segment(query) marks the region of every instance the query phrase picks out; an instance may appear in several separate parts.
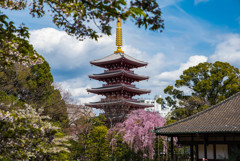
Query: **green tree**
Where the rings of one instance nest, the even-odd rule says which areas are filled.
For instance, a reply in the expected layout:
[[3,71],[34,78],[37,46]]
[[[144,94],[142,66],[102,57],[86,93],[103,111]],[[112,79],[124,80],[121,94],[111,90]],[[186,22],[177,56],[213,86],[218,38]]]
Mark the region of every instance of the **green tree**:
[[25,38],[29,36],[27,29],[23,27],[15,28],[14,23],[7,20],[7,16],[0,13],[0,26],[1,24],[0,33],[0,91],[2,91],[8,95],[11,95],[19,99],[21,102],[29,104],[36,108],[44,107],[44,114],[51,116],[52,120],[56,122],[63,124],[68,120],[66,112],[66,105],[60,94],[59,90],[54,89],[53,82],[53,78],[50,72],[50,68],[49,64],[45,61],[43,57],[39,56],[37,53]]
[[165,93],[171,95],[166,98],[168,105],[175,107],[174,111],[172,113],[174,119],[178,120],[186,117],[203,110],[210,106],[214,105],[219,102],[227,98],[240,91],[240,74],[239,69],[232,66],[228,63],[218,61],[214,63],[210,63],[206,62],[190,68],[184,71],[179,80],[176,80],[175,86],[169,86],[164,89]]
[[94,24],[98,27],[99,31],[110,36],[112,27],[110,26],[111,22],[119,16],[118,11],[122,11],[120,17],[125,20],[129,18],[139,27],[143,27],[156,31],[156,30],[160,31],[164,28],[163,24],[163,20],[161,18],[161,11],[158,4],[155,0],[132,0],[127,3],[127,0],[95,0],[91,1],[85,0],[58,0],[60,1],[52,0],[35,0],[31,2],[27,0],[9,0],[5,1],[0,1],[0,7],[7,9],[14,10],[23,10],[27,8],[31,11],[28,12],[34,17],[42,17],[46,15],[46,12],[48,12],[56,26],[65,30],[68,34],[76,36],[78,38],[89,37],[96,40],[99,36],[96,29],[92,24]]
[[83,115],[82,117],[75,121],[75,123],[68,129],[69,135],[73,136],[75,138],[70,141],[72,145],[68,148],[71,152],[70,156],[70,160],[107,160],[108,156],[109,148],[109,144],[106,138],[106,137],[108,130],[106,126],[105,125],[105,116],[101,115],[97,117],[90,117],[87,115]]
[[43,57],[39,56],[33,48],[25,38],[29,38],[29,35],[28,28],[23,25],[21,25],[17,28],[15,27],[14,22],[8,20],[8,17],[0,11],[0,60],[1,60],[0,64],[0,68],[4,68],[5,66],[12,65],[16,62],[21,62],[22,65],[28,66],[36,64],[39,64],[43,62]]
[[98,126],[94,128],[93,128],[89,134],[88,141],[89,149],[87,151],[87,155],[89,160],[100,161],[108,160],[109,145],[106,139],[106,136],[108,132],[108,130],[106,126],[102,125],[103,126]]

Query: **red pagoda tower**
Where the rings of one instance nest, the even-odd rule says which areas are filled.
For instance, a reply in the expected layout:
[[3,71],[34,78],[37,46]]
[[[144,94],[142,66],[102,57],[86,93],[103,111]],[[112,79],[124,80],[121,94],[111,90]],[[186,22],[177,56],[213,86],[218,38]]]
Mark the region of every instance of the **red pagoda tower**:
[[105,73],[89,75],[89,78],[107,83],[102,86],[103,87],[87,89],[88,92],[96,94],[106,96],[98,102],[92,102],[85,105],[90,107],[104,110],[107,120],[110,124],[110,126],[118,122],[123,120],[130,111],[137,109],[142,109],[152,107],[152,105],[137,102],[137,100],[132,98],[133,96],[150,93],[150,90],[142,89],[138,88],[132,83],[136,81],[138,82],[140,81],[149,79],[149,76],[138,75],[134,73],[135,72],[130,69],[142,67],[147,65],[147,63],[136,59],[127,55],[121,50],[122,42],[122,35],[121,20],[122,19],[118,18],[117,23],[116,44],[118,48],[114,53],[108,56],[101,59],[96,60],[89,62],[93,65],[107,69],[103,72]]

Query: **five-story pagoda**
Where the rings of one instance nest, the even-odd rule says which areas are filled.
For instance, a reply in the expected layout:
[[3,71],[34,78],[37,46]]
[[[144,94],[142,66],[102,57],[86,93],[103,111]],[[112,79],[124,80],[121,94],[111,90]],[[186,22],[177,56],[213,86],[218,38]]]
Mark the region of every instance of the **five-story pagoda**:
[[122,42],[122,35],[121,20],[122,19],[118,18],[117,23],[116,40],[117,50],[112,54],[108,56],[101,59],[96,60],[89,62],[93,65],[107,69],[103,72],[105,73],[89,75],[89,78],[94,79],[100,81],[107,82],[102,87],[96,88],[87,89],[88,92],[96,94],[106,96],[98,102],[92,102],[85,105],[90,107],[104,110],[107,120],[110,126],[120,121],[122,121],[129,112],[136,109],[144,109],[153,106],[149,104],[141,103],[137,102],[137,100],[132,98],[133,96],[145,94],[150,93],[150,90],[143,89],[137,88],[132,83],[136,81],[138,82],[140,81],[149,79],[148,76],[139,75],[134,73],[135,72],[130,69],[142,67],[147,65],[147,63],[136,59],[131,57],[127,55],[121,50]]

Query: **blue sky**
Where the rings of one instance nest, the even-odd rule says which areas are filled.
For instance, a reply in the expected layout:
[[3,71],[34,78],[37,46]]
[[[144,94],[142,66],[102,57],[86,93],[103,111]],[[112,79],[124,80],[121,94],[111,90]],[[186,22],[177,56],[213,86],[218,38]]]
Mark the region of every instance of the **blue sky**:
[[[164,95],[163,90],[169,85],[173,85],[175,80],[178,78],[182,71],[201,62],[214,62],[218,60],[228,62],[236,67],[240,68],[240,0],[158,0],[163,12],[163,18],[165,21],[165,28],[163,33],[154,32],[138,28],[129,21],[123,22],[123,49],[125,53],[141,60],[147,61],[149,63],[148,67],[137,69],[136,73],[142,74],[150,76],[150,80],[136,83],[138,87],[152,90],[151,95],[143,95],[144,98],[152,98],[156,95]],[[109,37],[103,36],[98,42],[87,39],[83,41],[78,41],[56,27],[48,16],[39,19],[33,18],[24,11],[18,12],[4,11],[9,17],[13,21],[17,24],[24,22],[29,29],[31,34],[30,41],[39,54],[43,55],[49,63],[55,82],[61,83],[63,88],[69,91],[76,99],[79,103],[83,103],[91,101],[98,101],[101,97],[96,95],[87,93],[86,88],[98,87],[102,84],[94,80],[89,80],[87,74],[100,73],[104,70],[90,65],[88,61],[101,58],[111,54],[116,50],[115,43],[115,34]],[[116,32],[114,27],[113,33]]]

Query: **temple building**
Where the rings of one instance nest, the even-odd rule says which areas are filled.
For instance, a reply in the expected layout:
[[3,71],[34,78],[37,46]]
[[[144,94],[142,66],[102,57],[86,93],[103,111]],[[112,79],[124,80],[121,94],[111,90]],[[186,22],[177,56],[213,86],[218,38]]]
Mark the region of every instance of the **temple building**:
[[111,126],[118,122],[123,120],[130,111],[138,109],[143,109],[148,107],[152,107],[154,105],[143,103],[137,102],[137,99],[133,99],[134,96],[150,93],[150,90],[142,89],[135,87],[137,86],[131,83],[149,79],[149,77],[147,76],[135,74],[132,69],[147,66],[147,63],[136,59],[124,53],[121,48],[122,44],[122,35],[121,20],[122,19],[118,18],[117,23],[116,40],[117,50],[112,54],[101,59],[95,60],[89,63],[98,67],[105,68],[104,72],[100,74],[95,74],[89,75],[89,79],[96,79],[94,80],[105,82],[102,87],[87,89],[88,92],[104,96],[106,97],[97,102],[90,102],[85,105],[93,108],[100,109],[104,110],[107,120]]
[[155,128],[154,132],[158,135],[171,137],[171,160],[174,160],[173,137],[177,137],[178,144],[185,146],[190,146],[190,161],[202,161],[204,157],[204,159],[210,161],[240,161],[240,92],[223,101],[203,111],[186,118],[175,123],[162,127]]

